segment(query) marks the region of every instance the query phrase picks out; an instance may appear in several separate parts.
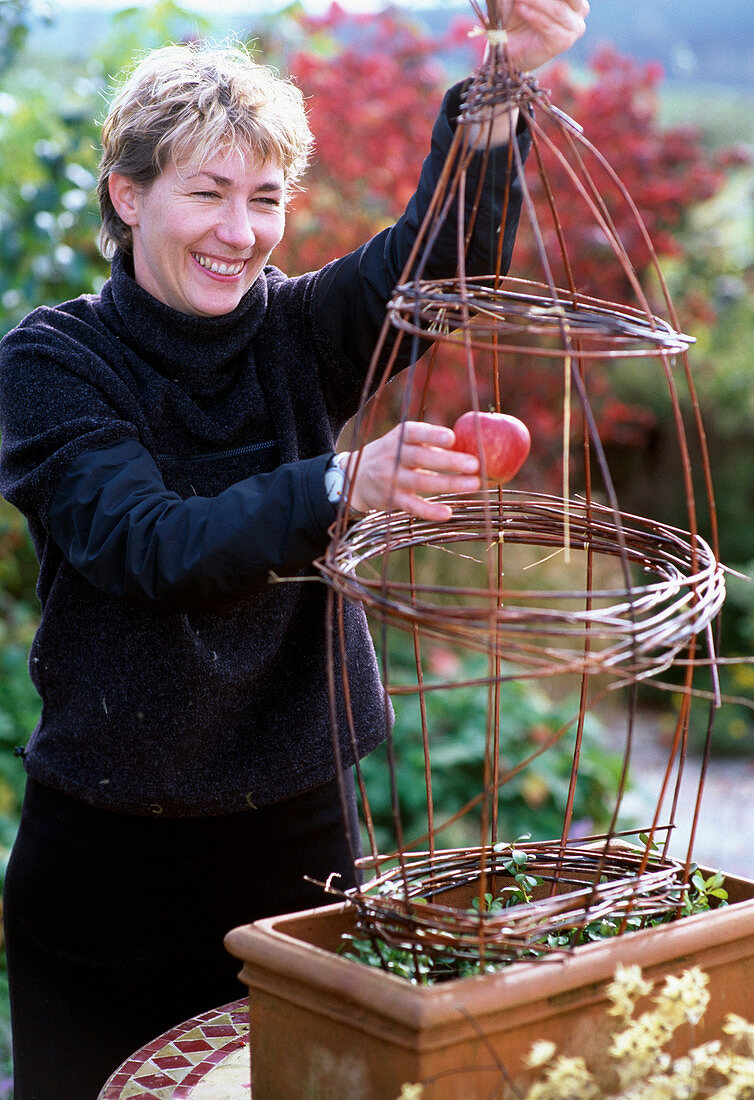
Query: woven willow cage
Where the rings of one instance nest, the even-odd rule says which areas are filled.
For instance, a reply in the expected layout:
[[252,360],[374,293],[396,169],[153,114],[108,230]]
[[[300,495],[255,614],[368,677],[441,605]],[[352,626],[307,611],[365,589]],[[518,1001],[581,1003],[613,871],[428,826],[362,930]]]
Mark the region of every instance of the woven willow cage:
[[[382,398],[400,385],[402,420],[429,418],[435,373],[450,360],[469,409],[505,409],[504,368],[557,372],[562,381],[562,492],[497,487],[451,499],[453,517],[437,525],[391,510],[354,519],[345,500],[320,566],[331,599],[330,690],[348,693],[348,666],[341,661],[344,601],[363,605],[376,631],[388,696],[413,700],[417,716],[416,750],[424,754],[426,825],[418,836],[406,836],[396,789],[402,763],[391,742],[390,715],[387,707],[388,769],[395,816],[395,850],[379,852],[366,791],[357,767],[370,854],[357,862],[369,881],[347,894],[367,935],[431,955],[453,950],[458,956],[502,961],[546,953],[547,934],[579,928],[607,913],[625,920],[669,914],[679,906],[692,857],[670,858],[669,845],[683,768],[695,674],[701,664],[713,668],[709,728],[717,701],[714,628],[724,596],[724,575],[716,548],[715,513],[702,424],[695,412],[692,449],[681,412],[681,394],[697,410],[687,356],[692,339],[681,332],[655,253],[632,199],[608,162],[530,76],[514,71],[507,49],[500,1],[488,0],[485,12],[472,1],[489,44],[484,62],[467,89],[447,164],[409,262],[389,304],[350,446],[355,451],[373,436]],[[673,409],[688,513],[684,529],[622,511],[599,430],[591,391],[630,359],[660,378]],[[542,274],[536,282],[508,276],[498,267],[482,277],[466,274],[466,241],[476,219],[485,215],[480,194],[469,195],[470,128],[483,112],[509,112],[508,174],[524,189],[519,235],[529,234]],[[567,807],[559,837],[515,844],[542,883],[531,902],[495,912],[467,908],[469,883],[481,898],[509,880],[513,837],[499,835],[499,809],[508,782],[562,737],[573,752]],[[486,736],[485,769],[477,794],[441,821],[432,795],[434,733],[426,711],[430,693],[456,693],[472,684],[461,661],[445,676],[433,671],[426,655],[438,646],[476,657],[473,685],[484,687],[478,721]],[[638,684],[661,677],[676,665],[677,721],[655,815],[635,830],[646,838],[630,849],[618,840],[621,807],[634,742]],[[621,700],[611,711],[610,739],[626,754],[610,828],[601,836],[573,838],[573,810],[585,724],[610,697]],[[507,753],[504,684],[524,680],[574,702],[570,719],[526,756],[512,763]],[[608,301],[574,282],[570,240],[559,212],[571,203],[627,289],[626,300]],[[456,276],[438,281],[425,275],[436,234],[452,207],[460,209]],[[605,183],[631,216],[634,240],[649,257],[654,289],[651,305],[602,193]],[[389,650],[397,631],[409,636],[416,664],[409,678],[394,679]],[[448,828],[473,817],[475,843],[447,846]],[[528,127],[532,146],[525,173],[514,126]],[[696,500],[691,454],[701,455],[702,505]],[[545,165],[556,164],[568,184],[555,191]],[[416,362],[391,382],[397,363]],[[663,820],[663,798],[670,792],[672,808]],[[557,571],[543,565],[556,557]]]

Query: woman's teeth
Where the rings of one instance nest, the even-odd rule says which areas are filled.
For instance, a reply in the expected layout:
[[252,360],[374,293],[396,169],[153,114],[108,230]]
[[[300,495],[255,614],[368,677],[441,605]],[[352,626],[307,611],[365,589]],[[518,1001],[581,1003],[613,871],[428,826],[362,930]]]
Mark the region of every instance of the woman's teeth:
[[206,269],[214,273],[223,275],[234,276],[240,273],[244,265],[243,261],[231,264],[227,264],[210,260],[208,258],[198,254],[193,254],[197,262]]

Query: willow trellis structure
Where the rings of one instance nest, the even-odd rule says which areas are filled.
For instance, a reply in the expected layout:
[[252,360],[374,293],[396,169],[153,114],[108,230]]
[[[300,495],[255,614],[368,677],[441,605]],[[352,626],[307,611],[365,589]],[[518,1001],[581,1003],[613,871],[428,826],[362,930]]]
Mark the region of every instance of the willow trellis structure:
[[[706,447],[687,356],[692,338],[682,333],[656,256],[632,198],[608,162],[533,79],[510,65],[501,3],[489,0],[485,11],[471,0],[489,44],[483,64],[468,88],[445,169],[405,271],[389,304],[350,447],[355,451],[372,436],[380,400],[398,365],[416,362],[401,374],[403,420],[425,418],[437,366],[451,356],[470,409],[506,408],[501,369],[512,362],[557,372],[562,379],[562,495],[497,487],[451,499],[453,517],[438,525],[391,510],[354,519],[345,500],[320,569],[329,586],[331,607],[329,679],[331,696],[348,697],[348,670],[342,636],[344,600],[363,604],[382,640],[382,671],[388,695],[415,696],[425,762],[426,828],[420,837],[404,835],[397,790],[400,760],[391,741],[389,706],[385,718],[397,850],[379,852],[367,792],[357,767],[370,854],[359,862],[372,876],[348,895],[366,935],[431,956],[448,954],[502,961],[542,954],[549,934],[582,927],[603,915],[650,918],[677,910],[689,872],[691,849],[679,861],[668,854],[683,770],[692,696],[709,696],[709,731],[717,704],[715,624],[724,596],[724,571],[718,559],[715,512]],[[647,372],[659,370],[673,409],[686,499],[686,530],[621,511],[593,406],[592,387],[629,358]],[[486,732],[486,762],[479,792],[442,821],[433,802],[433,732],[427,718],[427,695],[470,686],[470,679],[431,676],[426,649],[438,643],[483,656],[486,707],[478,717]],[[483,200],[469,179],[472,125],[505,111],[511,121],[506,174],[519,180],[523,195],[520,235],[529,232],[542,274],[537,281],[510,277],[497,268],[483,277],[466,274],[466,245]],[[573,764],[561,836],[516,846],[527,855],[527,869],[544,882],[533,901],[500,911],[467,908],[469,883],[481,898],[505,882],[514,838],[498,836],[499,805],[505,784],[562,736],[573,740]],[[681,669],[676,727],[653,820],[642,823],[643,847],[627,849],[620,841],[619,816],[633,747],[639,682],[659,678],[674,665]],[[587,717],[620,687],[622,731],[611,729],[613,744],[625,743],[625,757],[609,830],[603,836],[571,840],[582,741]],[[573,718],[515,766],[507,762],[502,684],[525,679],[573,687]],[[571,203],[629,289],[626,301],[605,301],[576,285],[571,243],[558,211]],[[595,178],[599,177],[631,216],[632,237],[650,259],[656,305],[650,301]],[[457,276],[439,281],[424,276],[437,231],[457,210]],[[393,682],[389,654],[394,626],[412,637],[416,672],[410,682]],[[473,813],[480,826],[478,845],[461,849],[442,846],[447,825]],[[706,541],[701,536],[691,451],[700,459]],[[514,127],[528,126],[532,147],[525,173]],[[712,668],[712,691],[702,692],[693,682],[700,664]],[[694,411],[692,449],[681,412],[681,393]],[[559,562],[555,585],[541,563],[555,555]],[[437,569],[440,550],[453,555],[455,569]],[[545,165],[558,165],[557,194]],[[335,728],[335,753],[344,732]]]

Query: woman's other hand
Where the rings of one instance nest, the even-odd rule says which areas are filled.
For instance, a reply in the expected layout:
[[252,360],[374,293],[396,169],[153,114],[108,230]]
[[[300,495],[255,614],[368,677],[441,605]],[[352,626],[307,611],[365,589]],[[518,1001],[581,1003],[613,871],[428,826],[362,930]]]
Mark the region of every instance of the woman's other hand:
[[570,48],[585,32],[586,19],[590,9],[588,0],[512,0],[505,23],[508,39],[508,46],[512,60],[519,70],[527,72],[544,64]]
[[[588,0],[507,0],[503,10],[506,39],[512,62],[519,71],[527,72],[544,64],[571,47],[585,32],[586,19],[590,9]],[[498,108],[480,110],[468,127],[468,139],[473,149],[482,149],[488,144],[493,147],[507,142],[518,122],[518,109]],[[487,57],[491,47],[491,40],[487,46]]]
[[472,492],[480,490],[479,462],[476,456],[454,451],[455,434],[446,427],[408,420],[351,455],[347,470],[353,480],[349,498],[351,506],[358,512],[373,510],[401,510],[431,522],[445,522],[452,516],[450,505],[424,499],[439,494]]

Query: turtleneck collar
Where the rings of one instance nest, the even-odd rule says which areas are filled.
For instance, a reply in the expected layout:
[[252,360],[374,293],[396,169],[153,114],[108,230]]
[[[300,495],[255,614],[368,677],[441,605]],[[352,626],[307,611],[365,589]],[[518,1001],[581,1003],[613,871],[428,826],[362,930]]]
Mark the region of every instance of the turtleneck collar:
[[263,272],[232,312],[218,317],[200,317],[181,313],[159,301],[137,284],[133,278],[129,258],[117,250],[112,262],[111,277],[103,292],[103,301],[110,297],[122,325],[121,338],[144,357],[163,375],[180,381],[191,393],[209,395],[224,388],[239,368],[239,355],[255,336],[264,320],[267,306],[267,283]]

